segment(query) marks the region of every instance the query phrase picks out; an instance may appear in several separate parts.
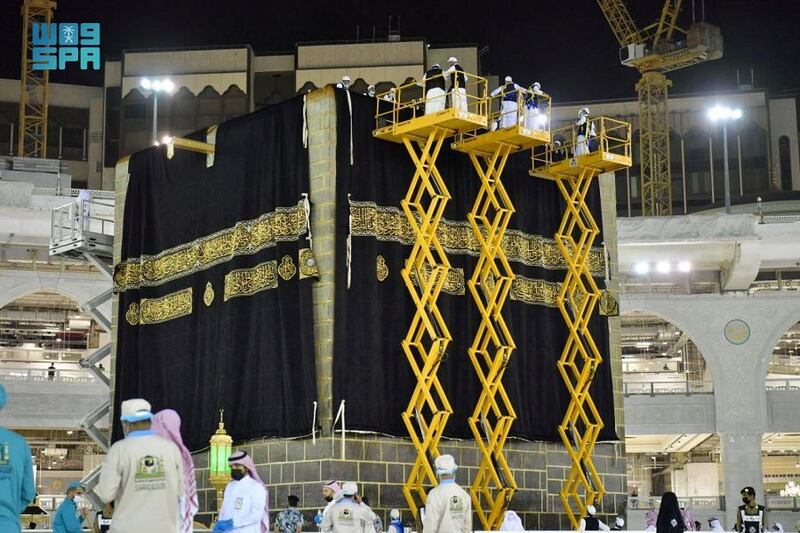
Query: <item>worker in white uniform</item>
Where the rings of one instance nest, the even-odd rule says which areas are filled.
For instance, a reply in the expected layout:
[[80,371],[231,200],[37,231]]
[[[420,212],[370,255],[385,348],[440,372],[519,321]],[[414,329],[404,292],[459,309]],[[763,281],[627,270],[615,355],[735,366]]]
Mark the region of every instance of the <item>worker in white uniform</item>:
[[455,478],[457,465],[452,455],[440,455],[434,462],[436,473],[439,479],[439,485],[431,490],[428,494],[425,505],[425,515],[423,521],[423,533],[468,533],[472,531],[472,510],[470,498],[466,491],[457,484]]
[[525,128],[531,130],[542,130],[546,124],[546,120],[541,119],[546,115],[542,115],[540,108],[541,97],[544,93],[539,82],[534,82],[529,88],[525,96],[525,121],[524,119]]
[[321,524],[321,532],[346,533],[364,533],[374,523],[375,515],[368,506],[363,505],[355,499],[359,489],[357,483],[347,482],[342,485],[342,498],[335,502],[331,509],[324,514]]
[[341,80],[341,81],[336,84],[337,89],[338,88],[342,88],[348,90],[351,84],[351,79],[348,75],[344,75]]
[[445,109],[446,102],[445,79],[442,70],[438,64],[434,64],[423,74],[423,80],[417,84],[422,86],[425,93],[425,115],[436,113]]
[[258,475],[252,459],[244,451],[235,451],[228,460],[231,470],[232,481],[227,484],[224,494],[223,502],[218,521],[215,526],[213,532],[220,532],[230,531],[234,533],[267,533],[269,529],[268,491]]
[[467,112],[468,106],[466,86],[467,78],[463,68],[459,65],[456,57],[451,57],[448,59],[449,67],[445,74],[450,74],[450,95],[451,106],[457,110]]
[[711,531],[717,533],[721,533],[725,531],[721,525],[720,520],[715,517],[710,517],[708,520],[708,524]]
[[524,91],[524,88],[513,82],[511,75],[504,78],[504,84],[498,87],[491,92],[491,97],[501,96],[501,109],[500,122],[499,126],[501,129],[516,126],[518,121],[519,99],[519,91]]
[[596,137],[596,133],[594,128],[594,124],[590,122],[589,116],[590,112],[588,107],[584,107],[579,110],[576,125],[577,129],[576,134],[576,145],[574,153],[576,157],[588,154],[590,152],[587,140],[588,137]]

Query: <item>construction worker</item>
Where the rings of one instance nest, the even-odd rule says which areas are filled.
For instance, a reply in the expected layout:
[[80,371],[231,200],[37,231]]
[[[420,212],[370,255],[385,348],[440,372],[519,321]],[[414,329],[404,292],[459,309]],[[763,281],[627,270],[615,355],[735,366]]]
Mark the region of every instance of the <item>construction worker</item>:
[[342,88],[348,90],[351,84],[351,79],[348,75],[344,75],[341,80],[341,81],[337,83],[336,87],[338,88]]
[[574,154],[576,157],[588,154],[590,152],[586,137],[596,137],[594,126],[589,119],[590,111],[588,107],[584,107],[579,110],[578,115],[578,119],[576,123],[576,145]]
[[470,533],[472,529],[472,510],[470,496],[456,482],[455,477],[457,465],[452,455],[440,455],[434,462],[436,473],[440,481],[439,485],[429,492],[426,500],[423,524],[423,533]]
[[445,109],[446,102],[445,81],[442,69],[439,65],[435,63],[424,73],[422,82],[417,84],[422,86],[425,92],[425,115],[436,113]]
[[518,124],[519,96],[519,91],[524,91],[524,88],[514,83],[511,76],[506,76],[504,80],[504,84],[498,87],[491,92],[491,97],[495,98],[502,95],[499,124],[500,128],[514,127]]
[[545,115],[541,115],[540,104],[540,98],[543,93],[539,82],[534,82],[528,89],[525,95],[525,121],[524,119],[525,128],[531,130],[542,130],[546,123],[540,119]]
[[452,107],[459,111],[468,111],[468,106],[466,86],[467,78],[463,68],[459,65],[456,57],[451,57],[447,60],[450,66],[445,73],[450,75],[450,101]]

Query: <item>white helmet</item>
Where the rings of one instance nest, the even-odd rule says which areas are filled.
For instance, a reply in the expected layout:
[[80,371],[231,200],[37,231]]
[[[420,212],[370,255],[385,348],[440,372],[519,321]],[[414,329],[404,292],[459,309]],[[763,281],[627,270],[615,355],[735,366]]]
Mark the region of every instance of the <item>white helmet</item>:
[[342,494],[346,496],[352,496],[358,493],[358,487],[356,483],[352,482],[347,482],[342,485]]
[[445,455],[441,455],[435,459],[434,464],[437,474],[442,475],[454,474],[457,469],[457,465],[453,456],[446,454]]
[[507,83],[511,83],[513,81],[511,76],[507,75],[504,80]]
[[596,508],[592,505],[588,505],[587,508],[587,513],[591,516],[595,515],[596,513]]
[[399,520],[400,518],[400,511],[397,509],[392,509],[390,512],[390,518],[393,520]]
[[537,90],[539,90],[541,89],[541,85],[538,81],[533,83],[533,88]]
[[450,63],[457,63],[458,61],[456,57],[452,56],[448,59],[449,64]]
[[579,116],[584,115],[589,115],[590,113],[590,111],[588,107],[583,107],[585,108],[581,108],[578,113]]

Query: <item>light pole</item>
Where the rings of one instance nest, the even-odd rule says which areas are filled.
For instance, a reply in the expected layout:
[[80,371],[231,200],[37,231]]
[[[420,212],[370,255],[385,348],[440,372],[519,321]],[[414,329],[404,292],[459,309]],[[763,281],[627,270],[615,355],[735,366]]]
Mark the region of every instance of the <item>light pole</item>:
[[148,78],[143,78],[140,82],[140,87],[146,91],[152,93],[154,99],[153,112],[152,139],[154,145],[158,145],[157,130],[157,96],[159,92],[165,92],[169,94],[173,92],[175,87],[173,82],[168,79],[159,79],[151,80]]
[[733,109],[718,105],[708,110],[708,117],[713,122],[722,122],[723,130],[724,181],[725,209],[726,215],[731,213],[730,181],[728,156],[727,135],[727,123],[731,120],[737,120],[742,117],[742,110],[737,108]]

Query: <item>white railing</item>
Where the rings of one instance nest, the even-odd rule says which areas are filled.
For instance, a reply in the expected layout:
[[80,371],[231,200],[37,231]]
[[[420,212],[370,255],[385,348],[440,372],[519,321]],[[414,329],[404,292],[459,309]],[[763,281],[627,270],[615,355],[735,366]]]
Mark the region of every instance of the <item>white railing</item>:
[[795,511],[800,509],[800,498],[794,497],[767,496],[766,500],[767,508],[774,510],[791,510]]
[[623,393],[626,395],[645,395],[668,394],[713,394],[713,382],[709,381],[688,381],[684,380],[678,381],[673,381],[623,382]]
[[51,361],[67,363],[68,362],[76,363],[85,355],[92,350],[58,350],[36,349],[10,348],[0,349],[0,360],[4,361],[50,363]]
[[[64,188],[40,187],[34,187],[33,194],[37,195],[56,196],[77,197],[82,189],[74,188]],[[94,190],[90,189],[89,191],[93,198],[115,199],[115,191],[101,190]]]
[[53,210],[51,217],[51,246],[59,244],[65,241],[73,241],[83,238],[84,232],[89,232],[112,236],[114,232],[114,219],[113,215],[114,203],[107,200],[101,200],[95,199],[87,200],[83,200],[67,203]]
[[[681,507],[696,509],[713,510],[721,511],[725,510],[724,501],[724,496],[696,496],[692,497],[679,497],[678,500]],[[651,510],[660,508],[661,497],[636,497],[628,496],[628,509],[637,510]]]
[[800,391],[800,377],[792,379],[776,379],[772,378],[766,380],[766,390],[771,391]]
[[56,370],[44,369],[12,368],[0,368],[0,382],[32,382],[41,383],[45,382],[62,383],[93,383],[98,382],[97,378],[90,372],[82,369],[70,370],[54,369]]

